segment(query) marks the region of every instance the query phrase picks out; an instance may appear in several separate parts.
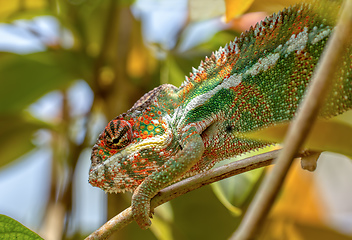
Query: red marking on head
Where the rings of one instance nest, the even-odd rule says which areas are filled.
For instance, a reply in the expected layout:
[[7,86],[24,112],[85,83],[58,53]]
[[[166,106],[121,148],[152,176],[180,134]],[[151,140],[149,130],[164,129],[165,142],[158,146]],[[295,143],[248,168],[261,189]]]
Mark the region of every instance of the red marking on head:
[[140,136],[142,139],[145,139],[149,136],[144,133],[141,133]]

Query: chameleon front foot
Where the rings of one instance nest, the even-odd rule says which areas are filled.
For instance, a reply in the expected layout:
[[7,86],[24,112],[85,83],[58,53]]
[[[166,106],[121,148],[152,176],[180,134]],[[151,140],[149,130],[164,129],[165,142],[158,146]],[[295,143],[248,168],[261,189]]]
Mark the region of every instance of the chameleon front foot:
[[133,217],[141,229],[147,229],[151,225],[151,221],[150,219],[152,216],[150,210],[150,199],[146,197],[140,196],[138,194],[134,194],[132,198],[132,205],[131,203],[132,209],[132,213]]

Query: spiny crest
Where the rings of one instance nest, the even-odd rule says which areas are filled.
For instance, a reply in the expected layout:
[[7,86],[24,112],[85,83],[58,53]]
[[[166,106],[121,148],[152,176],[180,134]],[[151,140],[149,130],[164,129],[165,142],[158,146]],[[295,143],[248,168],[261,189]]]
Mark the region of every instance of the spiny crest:
[[192,66],[192,71],[189,75],[189,77],[185,76],[185,80],[182,84],[181,87],[183,87],[189,83],[189,82],[196,83],[200,82],[206,79],[206,75],[209,70],[211,70],[217,67],[222,67],[227,61],[228,56],[239,54],[240,50],[240,48],[238,44],[238,40],[237,38],[234,40],[224,46],[226,47],[220,47],[218,51],[212,53],[209,59],[207,56],[204,61],[202,61],[197,69],[193,67]]
[[185,80],[180,87],[182,88],[191,83],[195,85],[199,84],[207,79],[207,75],[217,67],[222,67],[227,64],[230,57],[233,59],[235,56],[240,54],[242,47],[247,45],[246,44],[253,38],[263,37],[266,33],[271,31],[277,27],[280,27],[284,21],[286,15],[292,14],[294,11],[298,15],[304,9],[309,9],[310,5],[305,3],[301,3],[292,7],[287,8],[282,11],[265,18],[264,20],[252,27],[247,31],[243,33],[232,41],[225,45],[225,47],[220,47],[218,51],[212,52],[210,58],[206,57],[204,61],[201,62],[198,68],[192,68],[192,72],[187,77],[186,75]]

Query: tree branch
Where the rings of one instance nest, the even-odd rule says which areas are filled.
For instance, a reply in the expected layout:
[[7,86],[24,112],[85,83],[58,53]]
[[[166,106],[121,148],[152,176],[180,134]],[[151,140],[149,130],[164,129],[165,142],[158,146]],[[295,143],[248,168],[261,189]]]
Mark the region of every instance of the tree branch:
[[342,8],[343,11],[336,27],[331,37],[328,42],[320,63],[309,87],[307,96],[305,97],[299,110],[297,116],[290,125],[284,141],[284,148],[280,154],[273,169],[264,179],[257,193],[249,207],[248,210],[235,234],[231,239],[239,240],[254,239],[259,231],[263,221],[269,212],[286,176],[294,157],[299,150],[308,134],[316,119],[327,92],[337,70],[338,63],[345,49],[346,44],[351,40],[352,22],[352,0],[347,0]]
[[[160,191],[151,201],[151,205],[152,209],[179,196],[214,182],[242,173],[272,164],[273,159],[277,157],[280,150],[276,150],[261,154],[227,164],[183,180],[172,185]],[[131,206],[111,219],[98,229],[86,238],[86,240],[91,239],[106,239],[114,232],[120,230],[133,221],[131,210]]]

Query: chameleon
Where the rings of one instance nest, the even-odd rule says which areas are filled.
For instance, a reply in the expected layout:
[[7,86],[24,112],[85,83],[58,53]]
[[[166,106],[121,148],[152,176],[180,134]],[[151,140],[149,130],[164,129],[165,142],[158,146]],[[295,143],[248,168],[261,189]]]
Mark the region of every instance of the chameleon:
[[[219,161],[260,148],[272,143],[244,138],[242,134],[290,121],[294,116],[328,40],[334,28],[340,5],[327,6],[302,3],[298,3],[266,18],[202,61],[197,69],[192,70],[180,87],[169,84],[164,84],[148,92],[137,101],[131,109],[111,120],[99,136],[92,150],[88,183],[110,193],[129,191],[133,193],[131,203],[133,217],[143,230],[151,225],[150,199],[162,189],[177,181],[202,172],[211,168]],[[339,64],[339,68],[326,100],[319,114],[320,118],[329,118],[340,114],[352,108],[352,49],[349,43]]]

